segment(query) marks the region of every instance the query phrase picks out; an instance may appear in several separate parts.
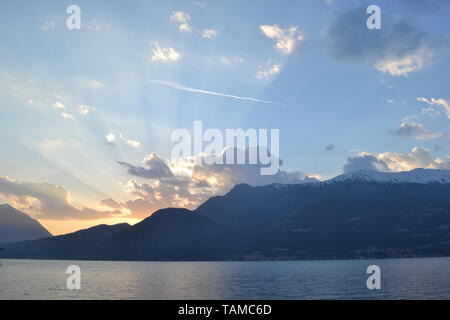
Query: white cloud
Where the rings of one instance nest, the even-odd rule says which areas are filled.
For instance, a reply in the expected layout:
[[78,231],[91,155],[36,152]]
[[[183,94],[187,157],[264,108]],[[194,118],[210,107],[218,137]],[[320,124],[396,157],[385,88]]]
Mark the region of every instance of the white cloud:
[[207,3],[206,5],[206,2],[197,1],[192,3],[193,5],[193,6],[197,7],[201,7],[202,8],[206,7]]
[[46,22],[40,26],[42,30],[46,31],[50,31],[49,30],[54,28],[56,24],[55,23],[54,21],[48,21]]
[[431,155],[429,149],[422,147],[415,147],[407,154],[392,152],[388,152],[377,154],[361,153],[354,157],[350,157],[344,168],[353,167],[358,167],[355,161],[361,162],[364,161],[363,168],[371,168],[372,170],[397,172],[404,171],[408,171],[419,168],[433,169],[450,170],[450,156],[439,157],[434,159]]
[[279,51],[285,54],[292,54],[295,50],[299,43],[303,42],[305,40],[305,36],[299,32],[297,26],[292,26],[287,29],[281,29],[278,25],[274,24],[275,25],[261,25],[260,28],[263,34],[269,38],[276,40],[275,48]]
[[134,148],[138,148],[142,145],[141,144],[139,141],[127,139],[125,141],[127,145],[128,145]]
[[106,143],[110,145],[114,145],[116,141],[116,136],[112,133],[108,133],[105,137]]
[[153,42],[153,43],[155,47],[156,48],[152,49],[152,53],[151,60],[154,61],[169,62],[173,62],[177,61],[181,58],[181,54],[174,49],[169,47],[170,48],[166,48],[159,46],[161,45],[157,42]]
[[66,108],[65,105],[60,102],[55,102],[54,105],[55,108],[60,109],[64,109]]
[[61,116],[66,119],[74,120],[75,119],[73,115],[69,113],[64,112],[60,114],[62,115]]
[[180,31],[191,32],[192,32],[192,28],[190,25],[191,18],[189,14],[185,12],[181,11],[173,11],[171,17],[170,15],[170,20],[177,23]]
[[85,27],[90,30],[96,31],[97,32],[101,30],[101,24],[100,20],[96,19],[97,20],[93,20],[87,23],[86,23]]
[[431,54],[424,49],[417,52],[408,56],[400,58],[393,58],[380,61],[375,64],[375,68],[380,71],[387,73],[393,76],[406,76],[412,72],[419,71],[424,68],[424,67],[431,58]]
[[265,70],[261,70],[257,72],[257,78],[259,79],[268,78],[268,77],[276,75],[280,73],[282,69],[282,66],[279,64],[277,64],[270,67],[270,68]]
[[100,82],[94,79],[92,79],[84,77],[77,76],[76,79],[79,83],[87,87],[94,88],[100,88],[104,86],[103,83]]
[[86,105],[79,105],[78,108],[78,113],[82,115],[86,115],[91,111],[93,110],[93,107]]
[[204,29],[202,33],[202,37],[205,38],[210,39],[217,36],[218,35],[218,31],[213,29]]
[[220,60],[222,63],[227,65],[236,64],[244,63],[245,61],[245,59],[241,57],[236,56],[234,57],[221,57]]
[[426,103],[431,106],[438,106],[444,109],[444,111],[449,119],[450,119],[450,100],[440,99],[432,98],[430,99],[422,97],[418,97],[417,99],[418,101]]

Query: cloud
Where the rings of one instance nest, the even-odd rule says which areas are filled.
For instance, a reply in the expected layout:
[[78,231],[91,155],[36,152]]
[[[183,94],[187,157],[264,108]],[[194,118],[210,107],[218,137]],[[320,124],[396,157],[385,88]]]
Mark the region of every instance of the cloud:
[[433,159],[428,149],[421,147],[415,147],[407,154],[388,152],[377,155],[377,159],[378,158],[386,163],[390,171],[408,171],[417,168],[427,168],[438,169],[438,162],[441,161],[440,158],[436,159]]
[[79,105],[78,108],[78,113],[82,115],[88,115],[89,112],[93,110],[93,107],[86,105]]
[[279,64],[277,64],[270,67],[270,68],[265,70],[261,70],[257,72],[257,77],[258,79],[262,79],[270,77],[276,75],[280,73],[282,69],[282,66]]
[[198,1],[192,3],[193,6],[202,8],[206,7],[207,3],[206,5],[206,2]]
[[121,161],[117,161],[117,163],[127,168],[127,171],[130,175],[148,179],[154,179],[173,178],[173,173],[163,160],[155,153],[151,153],[144,158],[143,163],[144,167],[132,165],[126,162]]
[[92,30],[98,32],[101,30],[102,26],[102,22],[100,20],[96,19],[85,24],[85,27],[90,30]]
[[192,28],[190,25],[191,18],[189,14],[185,12],[181,11],[173,11],[170,17],[170,20],[178,24],[178,28],[180,31],[191,32],[192,32]]
[[414,147],[408,154],[389,152],[377,154],[361,153],[354,157],[349,157],[346,164],[344,166],[344,172],[347,172],[361,169],[383,171],[399,172],[400,171],[408,171],[419,168],[450,170],[450,156],[439,157],[434,159],[431,155],[429,149],[422,147]]
[[237,56],[233,57],[221,57],[220,60],[223,64],[227,65],[244,63],[245,61],[245,59],[241,57]]
[[394,76],[405,76],[412,72],[421,70],[431,60],[432,54],[430,51],[422,50],[415,53],[405,57],[401,58],[389,58],[385,60],[380,61],[375,64],[375,68],[383,72],[388,73]]
[[56,25],[54,21],[48,21],[46,22],[40,26],[43,31],[49,31],[51,29],[55,28]]
[[261,25],[260,29],[263,34],[269,38],[276,40],[275,48],[282,53],[287,55],[293,53],[298,44],[305,40],[305,36],[299,32],[297,26],[292,26],[287,29],[281,29],[278,25],[274,24],[275,25]]
[[368,154],[361,154],[354,157],[348,157],[347,162],[343,168],[344,173],[361,170],[389,171],[389,170],[385,162],[372,155]]
[[101,206],[106,207],[113,209],[117,209],[118,210],[122,208],[122,205],[114,200],[110,198],[102,200],[101,199],[100,204]]
[[331,144],[328,144],[325,148],[326,151],[333,151],[335,149],[335,145],[330,143]]
[[390,133],[399,137],[403,137],[412,138],[420,140],[432,139],[441,138],[445,136],[444,134],[440,133],[432,133],[428,131],[420,124],[412,122],[403,122],[398,129]]
[[161,47],[159,43],[157,42],[153,42],[155,48],[152,51],[151,61],[160,62],[173,62],[177,61],[181,58],[181,54],[174,49],[172,48],[167,48]]
[[218,31],[214,29],[204,29],[202,33],[202,37],[205,38],[210,39],[216,37],[218,35]]
[[113,133],[109,133],[105,136],[106,144],[113,145],[114,145],[116,141],[116,137]]
[[[442,99],[438,99],[432,98],[430,99],[422,97],[418,97],[417,99],[418,101],[426,103],[431,106],[437,106],[443,108],[444,111],[449,119],[450,119],[450,101],[448,100]],[[433,109],[431,110],[427,110],[430,111],[436,111]]]
[[84,86],[91,88],[100,88],[104,86],[103,83],[100,82],[94,79],[83,77],[78,76],[77,78],[76,76],[76,81]]
[[73,119],[75,119],[73,115],[69,113],[63,112],[62,114],[61,112],[61,116],[65,119],[75,120]]
[[175,89],[193,93],[197,93],[211,95],[219,96],[229,98],[240,100],[245,100],[250,101],[267,104],[272,104],[284,106],[286,106],[282,104],[277,102],[258,99],[257,98],[243,97],[230,94],[223,93],[204,90],[202,89],[196,89],[184,86],[184,85],[173,82],[168,81],[156,80],[150,80],[150,82],[170,87]]
[[[134,148],[138,148],[141,146],[141,142],[140,142],[136,140],[128,139],[124,137],[120,134],[119,137],[121,141],[122,141],[129,146],[133,147]],[[106,144],[113,145],[115,145],[117,140],[116,135],[110,132],[105,136],[105,140]]]
[[57,186],[52,184],[46,183],[18,182],[8,177],[0,176],[0,194],[4,196],[11,205],[32,215],[36,218],[55,219],[72,219],[89,220],[110,217],[113,215],[122,213],[115,210],[111,210],[103,211],[84,207],[80,209],[73,206],[69,201],[69,191],[63,187]]
[[[261,163],[250,165],[239,165],[213,164],[209,165],[200,161],[202,156],[179,159],[167,162],[163,161],[156,153],[151,153],[144,160],[144,166],[134,166],[124,162],[118,163],[127,168],[128,173],[132,176],[147,179],[149,182],[141,183],[135,180],[131,180],[127,183],[126,190],[134,199],[120,203],[120,208],[130,211],[132,217],[144,218],[152,212],[163,207],[184,207],[193,209],[212,196],[228,192],[235,184],[246,183],[256,186],[276,183],[291,184],[317,181],[301,172],[288,172],[281,170],[273,176],[260,176]],[[224,157],[232,149],[228,148],[224,150],[220,157]],[[117,209],[116,201],[108,207]],[[248,148],[245,153],[248,155]]]
[[337,60],[345,61],[353,63],[366,63],[380,71],[395,76],[406,76],[410,73],[421,70],[432,62],[435,53],[439,48],[448,47],[447,41],[439,38],[434,38],[417,30],[412,26],[398,18],[390,18],[387,14],[383,15],[383,29],[379,31],[370,30],[365,27],[367,18],[366,7],[360,7],[337,15],[327,29],[325,35],[325,42],[331,55]]
[[60,109],[64,109],[66,108],[65,105],[60,102],[55,102],[54,105],[55,108]]
[[127,139],[126,138],[125,143],[128,145],[134,148],[138,148],[142,145],[141,144],[139,141]]

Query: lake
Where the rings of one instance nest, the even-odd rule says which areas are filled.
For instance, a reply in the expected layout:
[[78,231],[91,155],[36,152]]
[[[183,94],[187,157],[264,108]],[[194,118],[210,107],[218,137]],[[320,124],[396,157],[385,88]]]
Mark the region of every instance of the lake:
[[[360,260],[332,261],[222,262],[120,262],[86,261],[14,260],[1,260],[0,275],[0,299],[450,299],[450,258],[423,258],[415,259]],[[81,269],[81,290],[67,290],[65,281],[69,276],[65,272],[69,265],[78,265]],[[381,269],[381,290],[367,290],[366,281],[369,275],[365,271],[369,265],[378,265]]]

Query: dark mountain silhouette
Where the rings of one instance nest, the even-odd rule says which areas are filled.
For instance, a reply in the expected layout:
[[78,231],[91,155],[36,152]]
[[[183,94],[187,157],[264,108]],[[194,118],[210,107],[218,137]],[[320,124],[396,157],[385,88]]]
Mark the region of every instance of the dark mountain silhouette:
[[27,215],[15,209],[7,204],[2,204],[0,207],[0,243],[4,243],[28,240],[33,240],[46,237],[50,237],[51,235],[40,223]]
[[208,259],[213,260],[220,259],[236,250],[236,237],[233,237],[233,232],[219,223],[192,211],[185,209],[170,209],[160,210],[136,225],[122,232],[114,233],[101,252],[109,259],[134,260],[189,260]]
[[76,260],[89,259],[99,259],[99,249],[104,243],[107,240],[116,232],[122,231],[132,227],[128,224],[124,223],[110,226],[106,225],[100,225],[87,229],[78,231],[70,234],[45,238],[32,241],[24,241],[2,245],[5,250],[0,255],[5,258],[19,258],[42,259],[72,259]]
[[111,227],[103,226],[104,233],[94,228],[64,236],[12,244],[0,253],[0,257],[43,257],[57,259],[165,260],[297,259],[367,258],[388,257],[441,256],[450,255],[450,171],[422,169],[404,173],[356,172],[340,176],[326,182],[291,185],[274,184],[269,186],[253,187],[244,184],[238,185],[226,195],[211,198],[194,211],[183,209],[162,209],[134,226]]
[[319,200],[304,207],[295,214],[273,226],[267,232],[267,238],[273,239],[267,247],[289,249],[289,253],[306,258],[331,257],[343,258],[360,257],[385,257],[450,255],[450,184],[394,184],[388,185],[370,182],[332,185],[322,187],[324,196]]

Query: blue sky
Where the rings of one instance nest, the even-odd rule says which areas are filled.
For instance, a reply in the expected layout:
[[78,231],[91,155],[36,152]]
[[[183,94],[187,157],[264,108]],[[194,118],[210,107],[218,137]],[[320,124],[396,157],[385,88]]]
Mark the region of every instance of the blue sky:
[[[343,173],[343,167],[399,171],[422,167],[450,170],[449,118],[450,108],[448,77],[450,73],[449,4],[440,0],[356,1],[331,0],[279,1],[239,1],[4,1],[0,15],[2,47],[0,51],[0,149],[0,200],[11,203],[41,220],[57,233],[106,221],[136,221],[163,206],[186,206],[191,208],[211,195],[226,192],[235,183],[299,182],[306,175],[324,179]],[[219,168],[197,168],[173,183],[159,177],[150,180],[130,173],[117,160],[138,167],[166,166],[175,173],[180,167],[170,162],[171,132],[178,128],[192,129],[195,120],[201,120],[206,128],[253,128],[280,129],[280,144],[283,172],[271,181],[253,177],[254,168],[223,171]],[[382,11],[382,30],[367,30],[365,23],[368,4],[379,4]],[[161,84],[171,82],[206,91],[277,102],[272,104],[190,92]],[[81,30],[66,29],[66,9],[71,3],[81,7]],[[193,185],[209,179],[210,188],[199,189]]]

